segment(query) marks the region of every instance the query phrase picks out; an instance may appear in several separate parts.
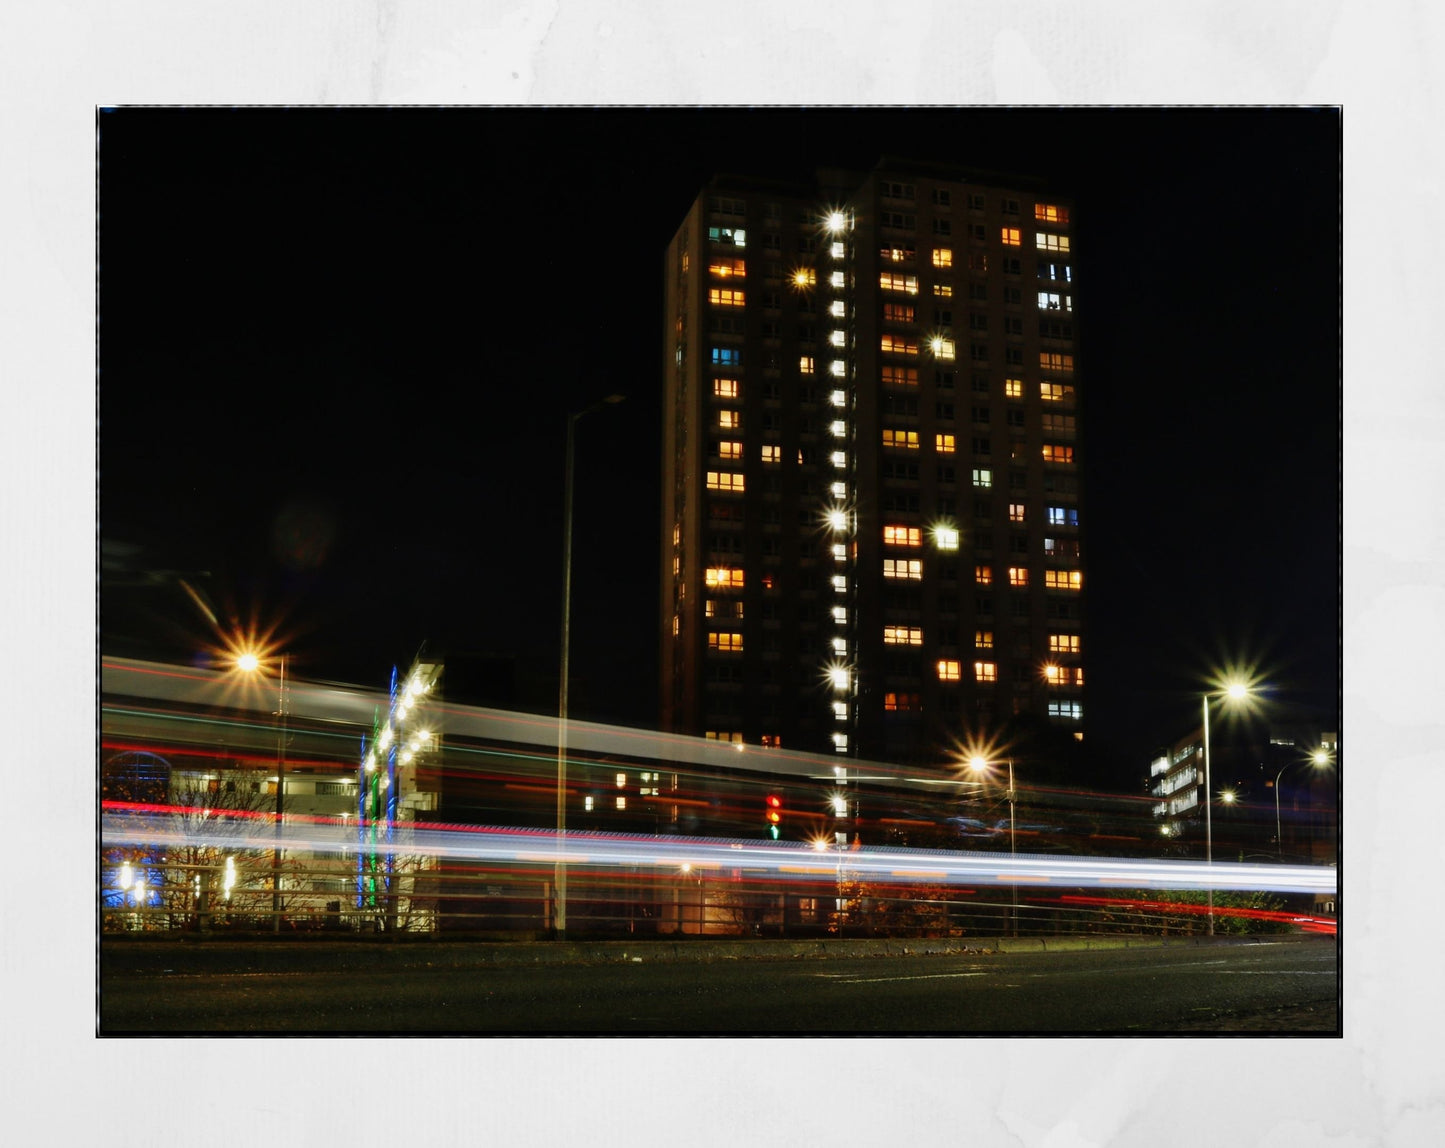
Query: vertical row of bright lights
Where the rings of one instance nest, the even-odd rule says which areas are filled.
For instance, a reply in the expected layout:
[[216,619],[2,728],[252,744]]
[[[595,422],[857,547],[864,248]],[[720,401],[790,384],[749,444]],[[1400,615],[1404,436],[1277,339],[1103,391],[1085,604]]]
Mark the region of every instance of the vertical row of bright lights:
[[849,613],[853,598],[853,572],[850,560],[856,523],[849,485],[853,431],[851,424],[853,405],[849,396],[850,374],[848,363],[848,245],[853,227],[851,212],[830,209],[824,217],[825,242],[827,246],[827,302],[824,310],[829,321],[828,343],[834,357],[829,361],[830,402],[833,412],[828,430],[834,443],[829,456],[834,472],[825,514],[834,569],[832,584],[836,596],[832,612],[835,628],[827,674],[833,691],[834,747],[837,753],[849,753],[854,677]]

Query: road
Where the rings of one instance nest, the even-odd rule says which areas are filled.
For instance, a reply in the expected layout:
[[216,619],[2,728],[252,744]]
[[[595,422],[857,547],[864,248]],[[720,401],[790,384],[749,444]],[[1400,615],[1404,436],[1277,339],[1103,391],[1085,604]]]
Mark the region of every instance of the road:
[[1235,940],[1207,945],[1091,951],[772,960],[650,961],[645,947],[610,963],[463,967],[416,964],[392,968],[186,969],[129,970],[102,965],[99,1023],[101,1036],[135,1032],[575,1034],[849,1034],[1158,1033],[1224,1031],[1337,1031],[1337,949],[1333,937]]

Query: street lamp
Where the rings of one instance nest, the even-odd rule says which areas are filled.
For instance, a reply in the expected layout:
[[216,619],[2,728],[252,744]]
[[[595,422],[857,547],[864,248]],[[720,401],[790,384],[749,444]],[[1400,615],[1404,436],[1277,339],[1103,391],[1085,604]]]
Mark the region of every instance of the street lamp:
[[[1206,868],[1212,870],[1212,790],[1209,724],[1209,704],[1212,694],[1207,692],[1203,694],[1203,740],[1206,831]],[[1226,700],[1239,700],[1249,695],[1249,688],[1241,682],[1233,682],[1226,687],[1221,696]],[[1214,936],[1215,930],[1212,872],[1208,876],[1208,935]],[[1230,792],[1223,798],[1227,803],[1232,802],[1234,794]]]
[[1321,747],[1312,752],[1309,757],[1296,761],[1288,762],[1278,771],[1274,783],[1274,791],[1276,807],[1276,835],[1277,857],[1282,856],[1282,836],[1280,806],[1280,782],[1282,775],[1287,769],[1304,761],[1309,763],[1313,768],[1318,769],[1327,765],[1329,761],[1329,751]]
[[[1015,790],[1013,765],[1011,756],[1007,758],[1008,784],[1007,798],[1009,807],[1009,823],[1011,866],[1016,858],[1015,808],[1016,791]],[[1017,936],[1018,890],[1016,880],[1011,888],[1011,910],[1010,914],[1012,935]],[[971,758],[969,764],[971,769],[977,773],[987,772],[990,764],[986,758],[976,755]]]
[[[286,704],[285,700],[287,655],[282,654],[279,661],[278,686],[278,728],[276,796],[272,883],[273,890],[272,905],[272,917],[273,931],[279,933],[281,914],[280,871],[283,819],[283,802],[285,779]],[[250,650],[237,655],[236,667],[248,673],[258,671],[261,664],[259,656]]]
[[563,857],[566,832],[566,732],[568,697],[570,641],[570,598],[575,436],[575,426],[580,419],[606,406],[625,401],[625,395],[612,394],[568,416],[564,481],[564,526],[561,643],[559,696],[556,819],[557,857],[554,869],[554,927],[557,940],[565,939],[566,915],[566,866]]

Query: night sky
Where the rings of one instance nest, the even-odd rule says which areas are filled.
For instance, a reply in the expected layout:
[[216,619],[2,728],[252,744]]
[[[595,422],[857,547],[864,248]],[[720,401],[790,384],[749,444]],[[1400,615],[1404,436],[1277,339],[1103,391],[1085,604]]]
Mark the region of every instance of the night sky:
[[1086,732],[1104,787],[1136,789],[1152,751],[1197,723],[1200,685],[1225,664],[1250,664],[1269,683],[1279,712],[1304,705],[1329,729],[1338,729],[1340,598],[1340,120],[1335,110],[940,111],[120,110],[99,115],[101,651],[191,661],[218,638],[183,578],[226,628],[275,627],[298,675],[379,686],[419,648],[515,657],[524,676],[556,673],[565,416],[612,392],[629,398],[579,424],[572,651],[574,716],[656,725],[664,247],[704,182],[719,172],[807,177],[818,165],[870,169],[882,154],[1037,176],[1074,199],[1083,510],[1087,551]]

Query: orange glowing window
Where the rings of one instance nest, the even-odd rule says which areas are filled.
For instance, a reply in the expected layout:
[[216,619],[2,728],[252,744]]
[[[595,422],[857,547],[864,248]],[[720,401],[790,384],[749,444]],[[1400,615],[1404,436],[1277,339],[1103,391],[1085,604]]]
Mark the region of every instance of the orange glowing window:
[[1041,222],[1060,224],[1067,224],[1069,220],[1069,210],[1065,207],[1049,204],[1037,203],[1035,207],[1035,220]]
[[1023,385],[1022,380],[1011,378],[1005,379],[1005,394],[1007,398],[1019,399],[1023,397]]
[[718,453],[720,458],[731,460],[742,459],[743,443],[736,441],[723,441],[718,443]]
[[709,272],[714,276],[720,278],[745,278],[746,273],[744,260],[714,260],[709,266]]
[[1045,584],[1047,588],[1074,591],[1080,590],[1082,585],[1082,572],[1075,570],[1047,570],[1045,574]]
[[937,661],[936,667],[939,680],[948,682],[953,681],[959,681],[961,677],[961,663],[956,660],[945,660]]
[[1041,399],[1046,402],[1060,402],[1073,401],[1074,395],[1074,388],[1068,385],[1051,383],[1041,383]]
[[713,391],[714,397],[730,399],[736,399],[739,395],[739,380],[731,378],[715,378],[713,382]]
[[997,668],[996,663],[979,661],[975,663],[975,680],[981,682],[993,682],[997,680]]
[[918,340],[885,334],[880,337],[880,350],[884,353],[898,354],[916,356],[919,352]]
[[1080,639],[1078,634],[1049,634],[1049,648],[1051,652],[1076,654],[1080,653]]
[[932,252],[932,262],[933,266],[941,268],[950,268],[953,264],[953,254],[950,248],[934,248]]
[[721,567],[719,568],[706,568],[705,573],[705,585],[711,588],[722,589],[742,589],[744,585],[744,571],[740,568],[733,568]]
[[815,372],[815,360],[813,356],[801,356],[799,362],[799,368],[800,374],[807,375],[813,375]]
[[921,696],[916,693],[905,693],[889,692],[885,694],[884,707],[885,711],[916,711],[921,709]]
[[880,274],[880,288],[885,291],[899,292],[914,295],[918,294],[918,280],[916,276],[884,272]]
[[991,585],[992,581],[992,571],[990,566],[984,565],[978,565],[975,569],[975,580],[978,585]]
[[1006,245],[1015,246],[1021,246],[1021,233],[1019,228],[1003,227],[1001,231],[1002,242]]
[[776,464],[780,463],[781,455],[781,447],[777,445],[763,445],[761,448],[761,461],[765,464]]
[[1074,369],[1073,355],[1056,352],[1040,352],[1040,368],[1047,371],[1070,372]]
[[709,302],[714,305],[742,307],[745,302],[745,293],[741,290],[718,288],[710,288],[709,293]]
[[992,649],[994,646],[994,637],[993,632],[985,630],[976,630],[975,635],[975,646],[979,649]]
[[916,547],[921,546],[921,528],[914,526],[892,525],[884,525],[883,530],[884,544],[889,545]]
[[954,434],[938,433],[935,437],[936,452],[941,453],[954,453],[956,449],[956,440]]
[[1070,464],[1074,462],[1074,454],[1072,446],[1053,444],[1043,444],[1042,449],[1043,460],[1049,463]]
[[744,475],[740,473],[730,472],[708,471],[706,475],[706,485],[709,490],[728,491],[738,493],[744,492]]
[[1021,523],[1025,522],[1026,514],[1026,508],[1025,504],[1015,503],[1009,503],[1009,520],[1012,522]]
[[710,650],[716,650],[722,652],[741,652],[743,648],[743,634],[734,632],[708,632],[708,646]]
[[884,644],[895,645],[922,645],[922,631],[920,627],[897,626],[884,626]]
[[1017,587],[1026,587],[1028,584],[1028,572],[1027,568],[1021,567],[1008,567],[1009,585]]
[[882,433],[882,446],[887,447],[915,450],[920,448],[919,432],[915,431],[884,429]]

